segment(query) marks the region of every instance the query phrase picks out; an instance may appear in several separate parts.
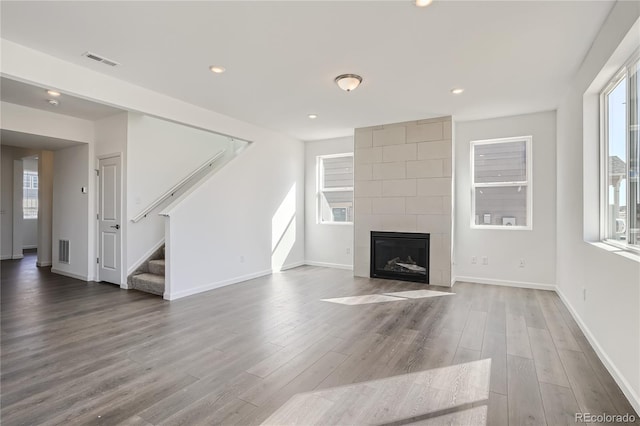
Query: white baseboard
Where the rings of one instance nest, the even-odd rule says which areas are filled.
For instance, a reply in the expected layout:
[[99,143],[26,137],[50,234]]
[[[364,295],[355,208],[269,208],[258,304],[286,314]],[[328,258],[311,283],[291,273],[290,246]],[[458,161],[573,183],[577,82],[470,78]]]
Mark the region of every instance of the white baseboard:
[[306,263],[303,261],[297,261],[299,262],[295,262],[285,265],[283,265],[280,270],[280,271],[284,271],[290,269],[296,268],[297,267],[302,266]]
[[84,276],[82,275],[69,272],[60,270],[53,267],[52,266],[51,272],[56,274],[65,276],[88,282],[89,281],[90,281],[88,276]]
[[467,282],[483,284],[503,286],[534,289],[552,291],[556,291],[556,286],[553,284],[546,284],[529,282],[511,281],[495,279],[490,279],[474,277],[458,276],[456,278],[456,282]]
[[584,323],[562,291],[557,286],[556,291],[564,305],[565,305],[576,322],[602,362],[631,404],[636,411],[636,413],[640,413],[640,396],[635,393],[633,389],[608,356],[597,340],[593,335],[588,327]]
[[2,255],[1,257],[0,255],[0,260],[9,260],[13,257],[10,255]]
[[168,294],[164,293],[164,300],[174,300],[211,290],[222,287],[246,281],[252,279],[272,274],[272,270],[268,270],[261,271],[254,273],[245,275],[226,280],[207,284],[193,288]]
[[353,265],[339,264],[335,263],[319,262],[307,260],[304,263],[304,264],[312,266],[326,267],[331,268],[349,270],[353,270]]
[[165,240],[163,239],[158,243],[156,244],[149,250],[130,267],[127,272],[127,276],[131,275],[139,266],[143,263],[156,251],[164,244],[165,244]]
[[52,266],[52,262],[51,261],[48,261],[44,262],[36,262],[36,266],[39,267],[45,267]]
[[25,258],[24,257],[24,255],[20,254],[16,255],[14,255],[10,258],[13,260],[17,260]]

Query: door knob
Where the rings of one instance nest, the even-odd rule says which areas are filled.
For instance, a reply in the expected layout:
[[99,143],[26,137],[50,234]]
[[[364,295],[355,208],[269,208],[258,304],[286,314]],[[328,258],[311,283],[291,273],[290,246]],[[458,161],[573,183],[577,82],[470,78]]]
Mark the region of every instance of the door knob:
[[117,225],[110,226],[111,228],[120,229],[120,225],[119,224],[115,224]]

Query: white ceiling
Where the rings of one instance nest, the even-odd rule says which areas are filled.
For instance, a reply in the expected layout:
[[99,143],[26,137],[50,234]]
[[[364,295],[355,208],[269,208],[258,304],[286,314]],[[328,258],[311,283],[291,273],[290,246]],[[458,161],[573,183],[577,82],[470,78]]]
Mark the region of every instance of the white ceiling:
[[[427,8],[416,8],[410,0],[390,1],[181,2],[2,2],[1,37],[63,59],[233,117],[281,131],[308,141],[351,134],[353,128],[451,114],[462,120],[511,115],[555,108],[612,6],[613,1],[437,1]],[[365,79],[361,87],[352,93],[341,92],[332,81],[341,73],[358,73]],[[123,64],[115,69],[80,56],[88,50]],[[215,76],[207,68],[213,64],[225,66],[228,72]],[[451,96],[451,87],[465,87],[464,95]],[[314,112],[320,117],[312,121],[306,116]]]
[[[122,110],[94,102],[63,94],[55,98],[48,95],[45,88],[35,86],[2,77],[0,80],[0,99],[5,102],[17,104],[28,107],[44,110],[55,113],[93,121],[113,115],[122,111]],[[56,106],[51,105],[46,101],[49,99],[56,99],[60,103]]]
[[83,144],[80,142],[73,141],[38,135],[19,132],[4,129],[0,129],[0,145],[11,146],[22,148],[40,150],[49,150],[53,151],[66,148],[71,146]]

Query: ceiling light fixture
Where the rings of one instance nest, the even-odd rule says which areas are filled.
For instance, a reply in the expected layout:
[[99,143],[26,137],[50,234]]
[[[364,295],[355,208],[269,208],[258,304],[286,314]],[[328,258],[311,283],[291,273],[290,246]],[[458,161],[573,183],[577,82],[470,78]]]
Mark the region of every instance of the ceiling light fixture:
[[213,66],[213,65],[209,67],[210,71],[217,74],[221,74],[225,72],[227,70],[223,67],[219,66]]
[[59,105],[59,101],[54,99],[48,99],[47,101],[50,105],[54,106],[58,106]]
[[59,97],[61,95],[60,92],[59,92],[52,90],[47,90],[46,93],[51,96],[55,97]]
[[361,76],[354,74],[344,74],[336,77],[334,80],[339,87],[343,90],[349,92],[355,89],[360,85],[363,80]]
[[310,119],[314,119],[318,118],[318,115],[316,114],[308,114],[308,118]]
[[464,92],[464,89],[460,88],[453,88],[452,90],[451,88],[451,93],[455,95],[456,95],[460,94]]
[[418,7],[425,7],[430,5],[433,1],[434,0],[415,0],[415,5]]

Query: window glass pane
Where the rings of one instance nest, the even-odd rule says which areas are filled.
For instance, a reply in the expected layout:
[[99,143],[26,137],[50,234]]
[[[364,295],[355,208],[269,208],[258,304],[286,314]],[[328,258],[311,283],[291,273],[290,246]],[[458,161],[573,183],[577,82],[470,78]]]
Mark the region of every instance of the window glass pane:
[[353,222],[353,191],[336,191],[334,192],[324,192],[320,194],[321,212],[323,222]]
[[527,180],[526,167],[526,141],[484,144],[474,145],[474,178],[476,183],[505,182],[519,182]]
[[626,160],[627,156],[626,147],[626,93],[627,87],[625,78],[606,96],[607,119],[608,165],[607,217],[607,238],[618,240],[626,240],[627,216],[627,165]]
[[332,188],[353,187],[353,156],[345,156],[347,157],[324,158],[322,162],[323,166],[323,175],[324,179],[323,184],[323,188]]
[[25,171],[23,174],[23,219],[36,219],[38,215],[38,202],[37,173]]
[[527,226],[527,192],[528,188],[525,186],[508,186],[503,187],[483,187],[475,188],[475,202],[476,206],[475,211],[476,216],[475,221],[475,225],[512,226]]
[[629,244],[640,245],[640,187],[639,183],[640,167],[640,134],[639,130],[640,116],[639,100],[640,96],[640,88],[638,84],[638,71],[640,66],[640,62],[637,62],[631,67],[629,81],[629,106],[630,112],[629,117],[630,121],[629,126],[629,164],[628,168],[629,184],[629,194],[628,213],[627,217],[629,230]]

